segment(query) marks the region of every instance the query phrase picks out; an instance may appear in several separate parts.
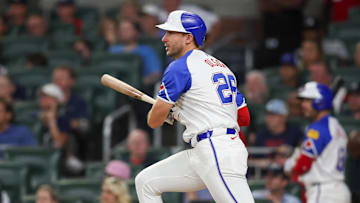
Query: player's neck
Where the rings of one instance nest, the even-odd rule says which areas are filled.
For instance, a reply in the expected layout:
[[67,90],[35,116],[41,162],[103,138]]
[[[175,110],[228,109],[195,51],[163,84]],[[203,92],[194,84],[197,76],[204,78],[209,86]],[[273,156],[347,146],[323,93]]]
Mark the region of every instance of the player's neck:
[[181,54],[177,55],[179,56],[174,57],[176,60],[183,56],[188,52],[195,49],[199,49],[198,47],[192,44],[191,45],[185,46],[183,50],[182,49]]
[[324,111],[320,111],[317,115],[314,120],[315,121],[313,122],[318,121],[324,117],[329,115],[330,112],[326,110]]

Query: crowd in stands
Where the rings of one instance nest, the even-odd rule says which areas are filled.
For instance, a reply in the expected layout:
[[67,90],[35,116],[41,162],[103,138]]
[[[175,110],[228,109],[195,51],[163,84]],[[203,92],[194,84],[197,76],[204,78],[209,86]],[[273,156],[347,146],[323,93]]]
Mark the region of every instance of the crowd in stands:
[[[30,8],[28,0],[10,0],[6,9],[0,9],[0,159],[7,160],[6,151],[7,147],[46,147],[60,150],[59,169],[60,177],[86,177],[87,165],[91,162],[100,161],[102,149],[102,126],[105,116],[125,105],[130,104],[136,116],[136,129],[114,136],[125,138],[122,143],[111,143],[114,147],[113,160],[102,167],[102,192],[96,199],[103,203],[126,203],[134,199],[134,185],[129,184],[140,171],[174,152],[169,148],[152,148],[153,131],[146,126],[146,115],[151,106],[140,102],[122,98],[111,90],[102,88],[98,81],[103,73],[111,73],[125,81],[135,81],[139,84],[131,84],[150,95],[156,94],[156,88],[165,68],[172,60],[166,56],[161,40],[164,33],[154,26],[165,21],[169,12],[179,9],[195,12],[203,18],[208,28],[204,49],[212,53],[226,64],[237,74],[239,90],[244,94],[251,116],[250,126],[242,128],[250,148],[265,148],[270,150],[260,154],[250,151],[249,164],[249,180],[259,178],[256,170],[260,169],[264,187],[253,191],[255,199],[266,199],[275,202],[284,198],[291,202],[300,202],[298,193],[288,194],[287,186],[293,184],[284,174],[282,167],[294,148],[303,141],[305,128],[308,123],[302,115],[300,101],[297,97],[297,90],[308,81],[316,81],[330,87],[334,92],[338,102],[334,104],[335,113],[347,132],[359,136],[360,124],[360,34],[360,3],[351,0],[337,1],[324,1],[321,19],[303,15],[303,10],[308,0],[257,0],[260,18],[257,22],[259,29],[252,30],[252,36],[244,36],[238,33],[224,33],[228,19],[207,8],[192,4],[185,4],[180,0],[163,0],[161,5],[143,4],[135,0],[122,0],[118,7],[101,12],[98,8],[80,7],[75,0],[58,0],[50,11]],[[60,199],[54,186],[38,184],[36,203],[57,203]],[[348,161],[349,177],[355,176],[360,168],[360,160],[358,156]],[[186,194],[186,199],[192,201],[211,198],[208,193],[204,192]],[[349,181],[354,198],[360,198],[360,181]],[[2,202],[6,202],[11,196],[2,191]],[[241,40],[234,36],[241,35]],[[48,184],[55,184],[49,180]]]

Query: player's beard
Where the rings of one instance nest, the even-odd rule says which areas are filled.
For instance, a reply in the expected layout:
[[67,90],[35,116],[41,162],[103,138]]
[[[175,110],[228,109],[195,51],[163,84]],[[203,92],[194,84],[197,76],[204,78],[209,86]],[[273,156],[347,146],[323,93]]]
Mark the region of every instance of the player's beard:
[[166,54],[171,57],[176,59],[180,57],[182,52],[182,47],[181,47],[174,45],[172,46],[167,46],[166,49]]

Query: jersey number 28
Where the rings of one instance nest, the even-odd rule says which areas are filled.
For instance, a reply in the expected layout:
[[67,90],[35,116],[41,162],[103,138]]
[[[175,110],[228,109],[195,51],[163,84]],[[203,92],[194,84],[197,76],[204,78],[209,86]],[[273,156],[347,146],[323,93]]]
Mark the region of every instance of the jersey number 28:
[[217,84],[217,92],[222,103],[224,104],[228,104],[233,102],[233,93],[236,93],[236,81],[234,76],[229,74],[227,76],[222,73],[216,73],[214,74],[213,75],[212,80],[214,84]]

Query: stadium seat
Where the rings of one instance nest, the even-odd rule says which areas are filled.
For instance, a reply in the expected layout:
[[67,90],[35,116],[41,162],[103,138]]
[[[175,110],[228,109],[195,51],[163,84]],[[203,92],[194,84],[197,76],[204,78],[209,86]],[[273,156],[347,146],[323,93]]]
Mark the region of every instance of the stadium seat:
[[3,187],[2,187],[8,194],[12,202],[20,202],[21,200],[21,196],[25,195],[26,191],[25,187],[24,182],[26,182],[27,170],[26,165],[22,163],[13,162],[5,161],[1,161],[0,164],[0,181]]
[[79,201],[79,200],[87,203],[89,202],[93,202],[95,200],[99,198],[101,191],[102,180],[88,179],[80,178],[82,179],[66,179],[58,180],[56,183],[56,188],[59,194],[59,196],[64,197],[75,199]]
[[343,68],[339,68],[335,70],[334,69],[333,75],[340,76],[344,79],[346,85],[348,85],[352,82],[360,82],[360,68],[352,67],[345,67]]
[[255,190],[264,189],[265,189],[265,181],[262,179],[251,179],[253,180],[248,180],[248,184],[249,186],[251,191]]
[[4,153],[5,159],[9,161],[21,163],[26,165],[28,169],[27,182],[26,181],[27,194],[33,193],[39,185],[53,183],[58,177],[58,168],[60,156],[60,151],[53,149],[49,148],[37,147],[12,147],[5,150]]
[[76,68],[80,67],[82,60],[81,62],[81,57],[75,52],[71,50],[60,50],[58,51],[53,51],[47,52],[48,62],[49,60],[49,66],[52,68],[54,68],[59,65],[68,65],[72,67],[72,68]]
[[346,22],[342,23],[333,23],[329,25],[329,35],[330,37],[339,38],[347,38],[351,37],[355,38],[359,38],[358,32],[359,34],[360,30],[360,22]]
[[97,69],[103,72],[114,72],[115,70],[117,76],[121,79],[128,83],[137,88],[141,88],[142,68],[142,60],[140,56],[133,54],[111,54],[104,52],[99,52],[93,54],[91,65]]
[[47,39],[45,38],[40,38],[23,35],[24,36],[16,36],[14,37],[10,36],[3,39],[2,40],[3,51],[2,55],[6,58],[7,58],[10,64],[15,64],[19,62],[19,59],[21,59],[25,57],[29,54],[36,53],[43,53],[47,51],[49,44]]
[[12,70],[11,69],[10,76],[15,79],[15,81],[26,87],[26,98],[34,100],[37,98],[37,92],[38,88],[45,84],[50,82],[51,80],[51,70],[42,68],[27,69],[23,68],[25,69],[20,69]]
[[14,103],[15,117],[15,121],[17,124],[24,125],[28,127],[33,130],[37,121],[38,120],[33,118],[37,116],[37,112],[39,108],[38,102],[36,101],[19,101]]
[[352,22],[358,22],[359,24],[360,20],[360,7],[353,7],[349,9],[349,21]]
[[353,117],[349,116],[338,116],[338,119],[340,123],[341,123],[345,130],[347,134],[348,136],[352,130],[360,130],[360,122],[359,120],[355,120]]
[[104,178],[104,173],[106,164],[102,162],[91,162],[86,164],[86,169],[85,173],[87,178],[92,179],[100,179]]

